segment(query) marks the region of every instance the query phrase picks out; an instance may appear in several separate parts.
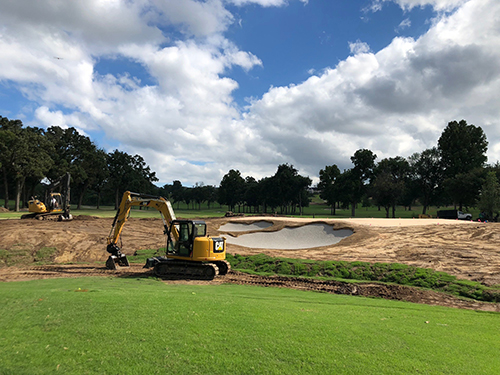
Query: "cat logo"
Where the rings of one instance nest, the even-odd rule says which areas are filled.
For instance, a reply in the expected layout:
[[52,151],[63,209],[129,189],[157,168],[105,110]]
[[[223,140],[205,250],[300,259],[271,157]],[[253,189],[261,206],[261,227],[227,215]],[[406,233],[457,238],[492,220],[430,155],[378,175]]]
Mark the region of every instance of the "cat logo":
[[223,239],[214,239],[214,252],[216,253],[220,253],[224,251],[224,243]]

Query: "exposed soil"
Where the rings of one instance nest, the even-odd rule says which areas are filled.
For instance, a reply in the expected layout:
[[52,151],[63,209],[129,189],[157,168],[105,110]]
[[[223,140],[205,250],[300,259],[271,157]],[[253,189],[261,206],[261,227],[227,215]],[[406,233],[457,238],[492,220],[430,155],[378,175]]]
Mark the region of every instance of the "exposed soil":
[[[399,221],[395,226],[383,227],[369,224],[365,221],[318,220],[290,219],[273,217],[249,219],[224,218],[207,220],[209,235],[220,236],[219,227],[227,222],[236,220],[246,222],[265,220],[271,221],[273,225],[263,231],[279,230],[286,226],[301,226],[313,221],[330,223],[336,229],[349,228],[355,233],[337,244],[323,247],[298,250],[252,249],[228,244],[228,253],[246,255],[264,253],[274,256],[320,260],[336,260],[403,263],[447,272],[460,278],[478,281],[486,285],[500,284],[500,223],[477,223],[438,225],[432,222],[428,225],[415,225],[415,220],[407,220],[413,224],[406,226]],[[0,268],[0,281],[14,281],[60,277],[104,276],[131,277],[150,276],[150,272],[137,265],[113,271],[105,269],[104,263],[109,255],[106,251],[106,239],[111,228],[112,220],[86,216],[76,216],[73,221],[63,222],[28,220],[0,220],[0,250],[27,249],[33,254],[45,247],[56,248],[55,265],[35,266],[31,263],[20,266]],[[315,281],[286,277],[265,277],[232,272],[227,275],[208,282],[204,281],[174,280],[164,281],[170,283],[229,283],[284,287],[306,290],[314,290],[333,293],[359,295],[462,308],[491,311],[500,311],[500,304],[496,304],[467,301],[439,293],[402,286],[390,286],[373,283],[356,284],[328,281]],[[139,249],[153,249],[165,246],[161,219],[141,219],[131,218],[126,224],[122,234],[122,249],[125,254],[132,254]],[[239,236],[242,232],[235,232],[231,235]],[[421,220],[418,224],[427,224]]]

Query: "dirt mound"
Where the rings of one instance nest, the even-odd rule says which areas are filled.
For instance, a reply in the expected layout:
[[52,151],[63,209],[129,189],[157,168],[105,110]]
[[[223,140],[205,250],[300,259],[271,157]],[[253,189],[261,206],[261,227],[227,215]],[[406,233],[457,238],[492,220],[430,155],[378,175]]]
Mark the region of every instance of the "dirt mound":
[[81,220],[88,221],[95,220],[99,220],[102,219],[96,216],[84,215],[79,215],[77,216],[73,216],[73,220]]
[[7,209],[4,207],[0,207],[0,212],[9,212],[9,209]]
[[[228,253],[247,255],[263,253],[273,256],[319,260],[335,260],[395,263],[400,263],[447,272],[460,278],[478,281],[486,285],[500,284],[500,223],[460,225],[444,225],[376,227],[347,222],[316,219],[315,223],[328,223],[336,229],[351,229],[354,233],[337,244],[315,248],[296,250],[254,249],[228,244]],[[76,216],[74,221],[0,220],[0,250],[33,255],[22,266],[1,268],[0,280],[18,280],[24,278],[65,277],[77,277],[91,275],[108,275],[114,271],[104,270],[104,263],[109,255],[106,251],[106,239],[110,232],[113,218],[106,218]],[[143,219],[131,218],[125,225],[119,244],[126,255],[141,249],[157,249],[165,246],[162,219]],[[382,297],[414,301],[431,301],[431,294],[405,287],[382,287],[377,284],[375,293]],[[273,226],[263,231],[270,231],[310,224],[313,220],[269,218],[265,219],[273,222]],[[54,260],[58,265],[39,268],[33,266],[33,257],[48,248],[54,250]],[[220,236],[219,227],[235,219],[228,218],[206,219],[209,235]],[[357,286],[356,292],[350,294],[365,295],[370,287],[366,283],[363,287]],[[339,285],[326,286],[311,283],[310,288],[345,288]],[[257,282],[249,276],[240,276],[234,282]],[[141,265],[130,269],[133,274],[145,273]],[[84,266],[69,266],[64,264],[78,262],[88,264]],[[278,278],[269,280],[269,285],[283,282]],[[305,288],[304,280],[300,285],[296,279],[297,288]],[[444,304],[442,296],[436,298]]]
[[[0,242],[0,249],[9,250],[13,248],[29,250],[33,254],[45,247],[52,247],[57,249],[55,262],[59,263],[80,262],[104,262],[109,255],[106,251],[107,241],[112,225],[113,219],[79,215],[71,221],[6,220],[0,220],[0,231],[2,235]],[[131,254],[140,249],[156,249],[165,246],[165,239],[163,235],[163,226],[161,220],[147,221],[131,218],[125,225],[121,238],[120,244],[126,254]]]

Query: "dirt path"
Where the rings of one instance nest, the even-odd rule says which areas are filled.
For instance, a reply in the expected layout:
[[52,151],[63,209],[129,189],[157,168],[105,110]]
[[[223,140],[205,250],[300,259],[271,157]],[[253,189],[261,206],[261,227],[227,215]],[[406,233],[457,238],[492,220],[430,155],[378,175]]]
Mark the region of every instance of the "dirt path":
[[[253,249],[228,244],[228,253],[245,255],[263,253],[275,256],[320,260],[338,260],[376,262],[398,262],[447,272],[461,278],[482,282],[486,285],[500,284],[500,224],[467,223],[469,224],[421,222],[410,221],[411,225],[382,226],[364,220],[358,221],[316,220],[314,222],[327,222],[337,229],[350,228],[354,234],[335,245],[309,249],[291,250]],[[0,248],[9,251],[24,249],[33,254],[45,247],[56,248],[55,265],[45,266],[34,266],[30,263],[20,267],[0,267],[0,281],[7,281],[61,277],[104,276],[112,275],[122,277],[148,275],[141,266],[134,265],[127,270],[111,271],[105,269],[103,265],[108,255],[106,251],[106,238],[111,228],[112,219],[103,219],[79,215],[71,222],[62,222],[27,220],[0,220]],[[232,272],[223,279],[216,280],[212,283],[228,282],[242,284],[288,287],[307,290],[316,290],[335,293],[373,296],[415,302],[492,311],[498,311],[498,305],[465,301],[438,293],[406,287],[371,284],[358,285],[334,282],[307,281],[295,278],[271,277],[260,277]],[[132,254],[137,250],[164,247],[163,227],[160,219],[139,219],[131,218],[125,227],[122,236],[122,249],[127,254]],[[314,220],[275,218],[267,218],[238,219],[247,222],[265,220],[272,221],[273,225],[264,231],[278,230],[286,226],[302,226]],[[220,233],[217,228],[233,219],[229,218],[207,220],[210,235],[241,235],[242,233]],[[196,283],[201,281],[167,281],[169,282]],[[78,262],[86,264],[67,265]]]

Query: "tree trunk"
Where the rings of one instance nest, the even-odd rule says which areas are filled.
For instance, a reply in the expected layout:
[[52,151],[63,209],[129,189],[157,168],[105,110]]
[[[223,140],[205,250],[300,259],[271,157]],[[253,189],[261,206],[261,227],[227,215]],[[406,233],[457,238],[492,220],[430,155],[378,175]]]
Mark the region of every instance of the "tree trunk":
[[119,205],[119,190],[120,189],[116,188],[115,193],[115,210],[117,210]]
[[16,187],[15,206],[15,212],[19,212],[20,210],[20,202],[21,194],[23,189],[24,183],[24,178],[19,178],[21,179],[17,179],[16,183]]
[[395,214],[396,206],[394,205],[392,205],[392,218],[395,218]]
[[427,210],[427,206],[425,205],[424,204],[422,214],[425,215]]
[[351,205],[351,216],[354,217],[355,217],[356,203],[357,202],[352,202]]
[[26,184],[24,184],[22,191],[22,206],[23,208],[27,207],[27,193]]
[[80,210],[82,205],[83,199],[83,197],[86,191],[88,186],[88,182],[86,182],[83,186],[83,187],[79,196],[78,204],[77,206],[77,210]]
[[101,193],[100,191],[96,192],[98,193],[97,200],[97,205],[96,209],[100,209],[100,205]]
[[4,185],[4,189],[5,197],[4,206],[7,210],[9,207],[9,194],[8,187],[7,172],[5,168],[3,169]]

